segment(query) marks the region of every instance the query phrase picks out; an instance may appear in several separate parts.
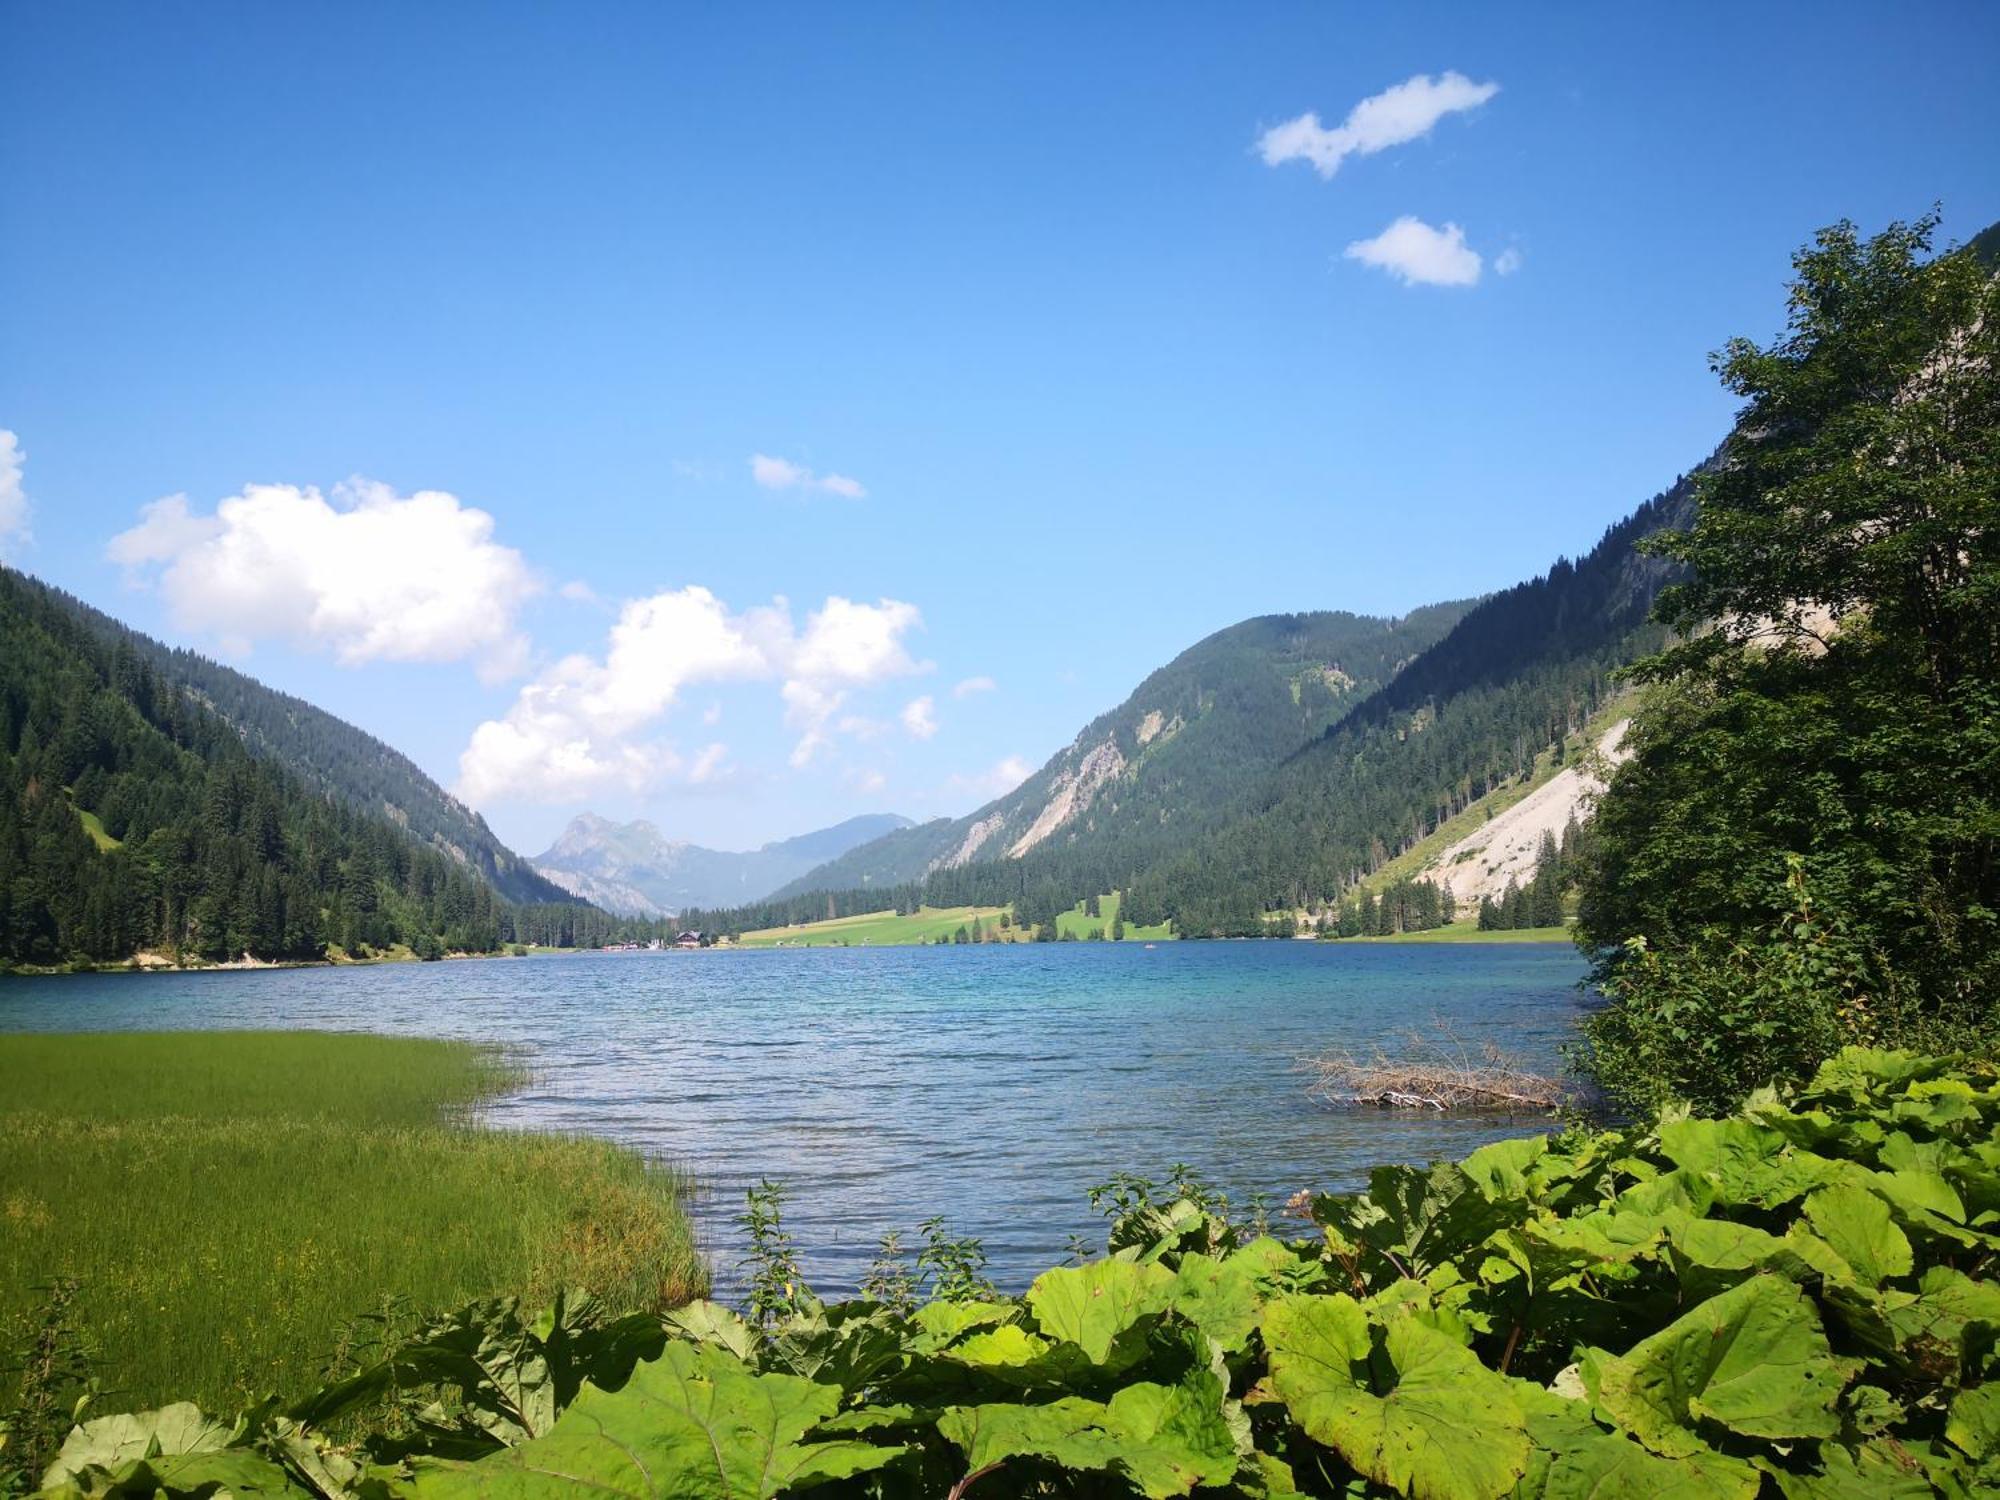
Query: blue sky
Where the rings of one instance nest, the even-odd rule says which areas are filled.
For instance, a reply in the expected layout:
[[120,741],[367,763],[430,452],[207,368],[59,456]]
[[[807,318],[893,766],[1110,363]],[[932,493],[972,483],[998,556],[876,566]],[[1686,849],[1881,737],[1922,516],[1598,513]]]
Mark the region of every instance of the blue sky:
[[0,474],[0,546],[9,560],[166,639],[203,648],[376,732],[471,797],[508,841],[533,853],[579,808],[652,817],[673,835],[741,848],[863,811],[966,812],[1199,636],[1254,613],[1327,607],[1386,613],[1506,585],[1573,551],[1709,451],[1730,414],[1705,358],[1727,335],[1775,330],[1789,253],[1817,226],[1847,215],[1869,230],[1942,201],[1951,238],[2000,218],[2000,9],[1987,4],[1658,7],[519,7],[29,6],[0,10]]

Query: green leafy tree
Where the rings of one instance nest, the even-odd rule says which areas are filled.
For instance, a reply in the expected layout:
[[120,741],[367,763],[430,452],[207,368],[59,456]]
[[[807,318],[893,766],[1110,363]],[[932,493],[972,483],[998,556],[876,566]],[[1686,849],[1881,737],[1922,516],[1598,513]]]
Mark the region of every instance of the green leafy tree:
[[1637,669],[1654,690],[1591,831],[1580,922],[1615,1004],[1592,1023],[1586,1063],[1613,1092],[1636,1097],[1687,1054],[1739,1025],[1735,1001],[1783,966],[1800,889],[1811,892],[1817,930],[1842,933],[1843,963],[1815,1007],[1845,1025],[1776,1058],[1752,1045],[1715,1096],[1798,1074],[1843,1037],[1981,1046],[1993,1031],[1991,1000],[2000,976],[2000,616],[2000,281],[1969,251],[1931,256],[1934,214],[1864,240],[1845,222],[1822,232],[1796,256],[1787,330],[1769,346],[1735,339],[1714,357],[1724,384],[1745,401],[1734,434],[1698,483],[1698,519],[1649,545],[1687,571],[1659,600],[1659,615],[1682,639]]

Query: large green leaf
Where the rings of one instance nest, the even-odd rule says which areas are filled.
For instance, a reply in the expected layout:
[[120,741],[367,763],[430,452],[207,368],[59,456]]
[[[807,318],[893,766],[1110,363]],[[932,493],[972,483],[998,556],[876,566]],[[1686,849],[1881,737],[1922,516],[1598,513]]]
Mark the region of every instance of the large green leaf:
[[1545,1135],[1493,1142],[1476,1150],[1461,1161],[1460,1168],[1485,1197],[1496,1201],[1527,1199],[1531,1192],[1527,1170],[1548,1153],[1550,1139]]
[[135,1460],[220,1451],[229,1445],[232,1428],[208,1418],[192,1403],[175,1403],[154,1411],[101,1417],[72,1428],[42,1481],[45,1487],[55,1486],[91,1467],[113,1470]]
[[1094,1364],[1106,1363],[1118,1338],[1163,1310],[1171,1298],[1175,1275],[1162,1266],[1112,1258],[1048,1271],[1034,1279],[1026,1298],[1039,1327],[1047,1336],[1079,1345]]
[[1916,1367],[1957,1378],[1967,1365],[1978,1365],[1991,1352],[2000,1333],[2000,1286],[1989,1280],[1976,1280],[1950,1267],[1933,1266],[1919,1277],[1917,1294],[1912,1297],[1884,1297],[1886,1316],[1901,1356]]
[[721,1349],[671,1342],[658,1359],[638,1365],[620,1390],[609,1392],[587,1385],[546,1436],[471,1463],[418,1462],[415,1493],[421,1496],[527,1497],[556,1492],[634,1497],[677,1496],[689,1500],[760,1500],[799,1485],[876,1469],[904,1450],[849,1440],[807,1443],[803,1439],[814,1425],[832,1414],[840,1399],[838,1389],[791,1376],[756,1374]]
[[921,1305],[910,1317],[914,1328],[909,1340],[911,1352],[921,1354],[935,1352],[975,1329],[1011,1322],[1020,1317],[1020,1308],[1011,1304],[991,1302],[937,1300]]
[[1530,1449],[1524,1416],[1505,1378],[1488,1370],[1463,1346],[1410,1317],[1398,1318],[1381,1334],[1380,1347],[1361,1307],[1347,1296],[1289,1296],[1272,1301],[1261,1324],[1270,1364],[1269,1386],[1311,1438],[1335,1450],[1353,1468],[1378,1483],[1421,1500],[1491,1500],[1507,1492],[1525,1472]]
[[[1818,1444],[1819,1467],[1815,1470],[1791,1469],[1766,1461],[1764,1466],[1776,1478],[1785,1500],[1931,1500],[1937,1493],[1929,1479],[1926,1465],[1914,1452],[1898,1443],[1875,1441],[1853,1450],[1832,1442]],[[1974,1493],[1966,1488],[1961,1494]]]
[[715,1345],[725,1349],[746,1363],[754,1361],[760,1337],[756,1329],[730,1308],[703,1298],[666,1313],[664,1321],[670,1328],[697,1343]]
[[1710,1450],[1671,1460],[1653,1453],[1621,1434],[1608,1432],[1594,1420],[1588,1401],[1565,1398],[1522,1381],[1509,1386],[1525,1415],[1529,1437],[1534,1446],[1527,1471],[1515,1493],[1515,1500],[1752,1500],[1762,1482],[1756,1470],[1742,1461]]
[[[1102,1372],[1076,1344],[1048,1339],[1014,1323],[976,1332],[963,1339],[935,1359],[928,1373],[934,1376],[943,1368],[959,1367],[1007,1390],[1066,1385]],[[969,1393],[961,1391],[956,1394],[962,1399]]]
[[1658,1130],[1662,1152],[1679,1167],[1706,1180],[1715,1191],[1718,1202],[1734,1206],[1776,1207],[1792,1200],[1838,1175],[1839,1163],[1790,1146],[1782,1132],[1745,1120],[1682,1119],[1663,1123]]
[[1674,1459],[1663,1458],[1620,1434],[1604,1433],[1573,1451],[1553,1457],[1538,1500],[1753,1500],[1762,1482],[1756,1470],[1742,1461],[1711,1450]]
[[239,1447],[132,1459],[111,1468],[91,1465],[49,1483],[42,1492],[44,1500],[176,1500],[223,1500],[227,1497],[258,1500],[265,1496],[296,1500],[314,1493],[297,1484],[283,1468],[257,1453]]
[[840,1319],[837,1308],[782,1320],[767,1332],[760,1352],[762,1368],[833,1385],[852,1395],[901,1360],[903,1345],[900,1322],[886,1310]]
[[2000,1384],[1988,1384],[1961,1392],[1952,1402],[1946,1427],[1946,1437],[1973,1458],[2000,1457]]
[[1244,1350],[1267,1298],[1299,1280],[1299,1259],[1292,1251],[1273,1239],[1260,1238],[1222,1259],[1205,1256],[1184,1256],[1176,1270],[1170,1306],[1228,1353]]
[[1817,1189],[1805,1199],[1804,1214],[1821,1239],[1830,1245],[1863,1281],[1874,1284],[1910,1273],[1914,1262],[1909,1240],[1893,1221],[1888,1205],[1875,1194],[1855,1185],[1833,1185]]
[[1037,1457],[1071,1470],[1115,1472],[1126,1478],[1148,1497],[1182,1496],[1199,1485],[1224,1484],[1235,1471],[1238,1459],[1234,1438],[1223,1415],[1221,1383],[1208,1371],[1198,1371],[1177,1387],[1143,1383],[1121,1388],[1106,1404],[1069,1396],[1036,1406],[1008,1403],[948,1408],[938,1419],[938,1432],[965,1453],[967,1472],[976,1472],[1021,1457]]
[[1832,1408],[1852,1368],[1833,1356],[1812,1305],[1793,1282],[1762,1273],[1705,1302],[1619,1357],[1594,1348],[1584,1352],[1582,1374],[1601,1415],[1667,1458],[1696,1454],[1707,1447],[1696,1430],[1706,1420],[1745,1436],[1775,1439],[1833,1436],[1840,1426]]
[[1492,1201],[1457,1164],[1438,1163],[1425,1170],[1399,1164],[1379,1167],[1371,1173],[1369,1191],[1363,1196],[1322,1196],[1314,1200],[1312,1212],[1337,1251],[1353,1250],[1380,1256],[1400,1275],[1418,1275],[1474,1250],[1491,1234],[1520,1220],[1519,1204]]

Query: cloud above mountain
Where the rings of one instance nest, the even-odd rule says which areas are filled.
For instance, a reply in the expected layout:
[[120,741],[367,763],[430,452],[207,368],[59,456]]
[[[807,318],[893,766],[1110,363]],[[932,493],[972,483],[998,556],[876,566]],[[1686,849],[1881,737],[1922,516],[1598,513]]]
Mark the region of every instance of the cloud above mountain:
[[839,731],[834,718],[854,690],[928,669],[909,653],[905,638],[923,624],[916,606],[887,598],[872,604],[831,595],[799,625],[784,599],[736,613],[707,588],[691,586],[625,602],[599,657],[576,653],[561,659],[523,686],[506,715],[477,725],[460,759],[459,792],[476,805],[507,798],[555,803],[609,788],[637,790],[677,774],[696,782],[713,776],[721,761],[706,750],[689,764],[659,730],[683,690],[699,684],[776,680],[786,724],[798,737],[790,757],[794,766],[808,765]]
[[213,638],[229,655],[245,655],[260,641],[276,639],[330,652],[339,663],[475,661],[486,677],[497,679],[521,671],[527,660],[527,642],[515,624],[521,607],[541,586],[521,553],[494,540],[494,517],[441,490],[401,496],[386,485],[358,478],[336,486],[329,497],[313,487],[253,484],[204,515],[179,494],[145,505],[139,523],[112,538],[105,553],[135,580],[157,590],[179,628]]
[[15,432],[0,428],[0,557],[7,556],[11,543],[27,538],[30,508],[24,485],[25,454]]

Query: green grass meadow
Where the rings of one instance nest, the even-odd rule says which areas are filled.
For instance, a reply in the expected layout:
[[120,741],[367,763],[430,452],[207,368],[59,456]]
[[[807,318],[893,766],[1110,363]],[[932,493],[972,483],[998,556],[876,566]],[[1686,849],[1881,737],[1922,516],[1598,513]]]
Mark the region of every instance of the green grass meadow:
[[998,921],[1005,908],[964,906],[944,908],[923,907],[913,915],[900,915],[891,909],[809,924],[744,932],[738,940],[739,947],[814,946],[892,946],[949,941],[959,925],[969,927],[976,916],[991,938],[1005,940],[1013,934],[999,932]]
[[[1091,917],[1082,905],[1059,914],[1057,920],[1058,933],[1079,940],[1108,936],[1111,923],[1116,918],[1123,896],[1115,892],[1099,897],[1100,916]],[[1126,926],[1123,941],[1164,941],[1173,938],[1170,922],[1150,926]]]
[[[890,910],[789,927],[750,931],[740,935],[737,946],[757,948],[785,946],[898,946],[951,941],[959,926],[969,927],[976,916],[982,924],[988,941],[1027,941],[1031,935],[1011,925],[1003,932],[998,925],[1004,907],[924,907],[910,916]],[[1057,930],[1062,936],[1083,940],[1106,935],[1122,899],[1115,893],[1100,897],[1100,916],[1088,916],[1082,904],[1057,916]],[[1126,930],[1125,941],[1159,941],[1173,937],[1169,923]]]
[[0,1319],[13,1345],[54,1277],[76,1279],[78,1317],[103,1381],[126,1410],[182,1398],[225,1412],[268,1391],[310,1389],[354,1320],[400,1298],[404,1317],[506,1292],[540,1306],[562,1285],[585,1284],[623,1310],[676,1304],[704,1291],[707,1276],[682,1210],[683,1180],[606,1141],[483,1129],[474,1119],[477,1102],[520,1079],[494,1052],[464,1043],[299,1032],[0,1035]]

